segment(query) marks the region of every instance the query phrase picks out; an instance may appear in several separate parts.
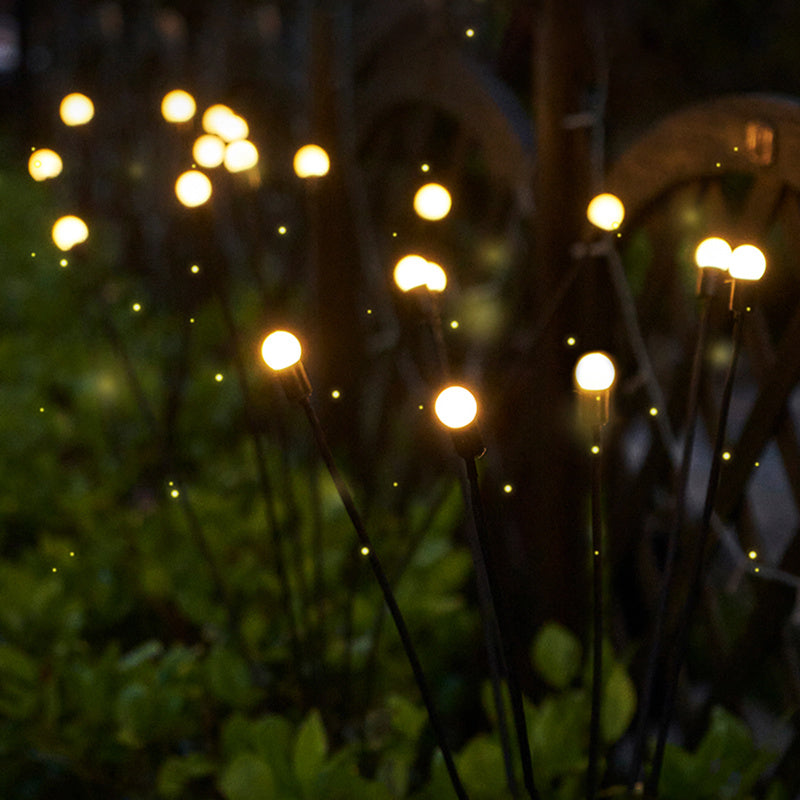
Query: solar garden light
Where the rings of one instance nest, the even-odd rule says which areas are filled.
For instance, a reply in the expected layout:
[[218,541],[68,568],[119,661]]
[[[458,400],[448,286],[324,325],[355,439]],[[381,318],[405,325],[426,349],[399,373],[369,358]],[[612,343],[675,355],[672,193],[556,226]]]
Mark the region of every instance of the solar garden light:
[[433,697],[401,611],[388,580],[347,485],[336,464],[321,423],[310,401],[312,387],[301,360],[302,348],[296,336],[288,331],[279,330],[271,333],[264,339],[261,349],[262,357],[267,365],[278,377],[288,398],[297,403],[303,408],[311,426],[318,449],[352,524],[361,547],[361,552],[368,560],[382,591],[385,602],[391,614],[427,710],[431,726],[444,759],[452,785],[459,800],[469,800],[459,777]]

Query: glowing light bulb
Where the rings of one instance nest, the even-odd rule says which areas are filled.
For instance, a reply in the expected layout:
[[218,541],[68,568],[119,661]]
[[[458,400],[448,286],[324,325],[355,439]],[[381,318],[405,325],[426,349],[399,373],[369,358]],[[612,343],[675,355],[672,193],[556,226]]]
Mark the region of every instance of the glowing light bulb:
[[307,144],[300,148],[295,154],[293,161],[293,167],[296,174],[299,178],[320,177],[326,175],[330,168],[330,162],[328,154],[321,146],[314,144]]
[[603,193],[594,197],[588,205],[586,213],[587,217],[592,224],[605,231],[612,231],[617,229],[624,219],[625,211],[623,203],[616,195],[609,193]]
[[162,115],[166,121],[173,123],[181,123],[190,120],[194,115],[196,111],[196,103],[192,95],[185,91],[180,89],[169,91],[163,98],[161,104],[161,109]]
[[426,284],[429,291],[440,293],[446,288],[447,282],[447,276],[443,268],[438,263],[431,261],[427,261],[427,273]]
[[604,392],[612,386],[615,379],[615,370],[612,360],[602,352],[592,352],[586,354],[579,359],[575,368],[575,381],[582,390],[589,392]]
[[757,281],[762,277],[766,269],[766,259],[762,251],[754,245],[744,244],[735,248],[731,254],[729,272],[734,279],[741,280]]
[[473,394],[464,387],[455,385],[446,388],[437,396],[434,406],[435,413],[439,420],[447,427],[453,429],[461,429],[471,424],[477,416],[477,401]]
[[61,118],[64,123],[69,126],[79,126],[87,123],[94,117],[94,105],[89,97],[81,93],[72,93],[65,96],[60,103],[59,112]]
[[212,193],[212,184],[208,177],[203,173],[197,170],[192,169],[181,174],[176,181],[175,186],[175,193],[181,203],[187,207],[196,207],[202,205],[208,201]]
[[452,206],[452,199],[449,191],[439,183],[428,183],[419,188],[414,197],[413,204],[415,212],[424,219],[433,221],[440,220],[447,216]]
[[259,156],[256,146],[248,140],[244,139],[240,139],[232,142],[226,146],[224,154],[224,166],[230,172],[241,172],[255,167],[258,162]]
[[196,139],[193,145],[192,152],[193,159],[199,166],[207,168],[214,168],[219,166],[223,163],[226,147],[225,143],[220,137],[215,134],[203,134]]
[[698,267],[703,268],[715,268],[727,271],[729,267],[731,258],[732,250],[728,242],[719,237],[709,237],[701,242],[696,249],[695,254],[695,261]]
[[57,176],[62,172],[63,164],[61,157],[53,150],[46,148],[42,148],[34,151],[29,158],[28,165],[29,174],[37,181],[43,181]]
[[211,133],[222,136],[220,132],[224,127],[228,118],[236,115],[229,106],[219,103],[206,108],[201,118],[201,124],[204,132]]
[[405,292],[421,286],[426,286],[432,292],[442,292],[447,285],[447,276],[441,266],[418,255],[412,254],[402,257],[397,263],[393,274],[396,285]]
[[60,218],[54,223],[51,233],[53,240],[58,248],[63,251],[67,251],[87,240],[89,235],[88,227],[82,219],[73,215],[68,215]]
[[271,333],[264,339],[261,350],[264,361],[273,370],[280,371],[288,368],[298,363],[301,359],[302,349],[298,338],[288,331],[279,330]]

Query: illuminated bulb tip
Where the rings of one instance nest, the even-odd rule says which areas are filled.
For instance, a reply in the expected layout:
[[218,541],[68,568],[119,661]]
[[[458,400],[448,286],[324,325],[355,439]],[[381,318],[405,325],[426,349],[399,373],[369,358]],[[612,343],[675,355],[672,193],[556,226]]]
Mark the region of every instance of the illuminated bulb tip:
[[77,126],[86,124],[94,117],[94,107],[93,103],[89,97],[81,93],[71,93],[64,97],[60,103],[59,112],[62,121],[65,125],[72,126]]
[[196,164],[202,167],[209,168],[219,167],[223,162],[225,156],[226,148],[225,142],[221,138],[215,134],[203,134],[195,140],[192,150],[192,156]]
[[440,220],[447,216],[452,206],[452,199],[449,191],[439,183],[428,183],[418,189],[414,197],[413,205],[415,211],[421,218],[433,221]]
[[302,354],[302,350],[299,340],[291,333],[287,331],[274,331],[265,338],[262,344],[262,356],[265,362],[271,369],[278,371],[289,368],[299,362]]
[[461,429],[471,424],[477,416],[477,400],[469,390],[461,386],[450,386],[442,391],[436,398],[434,408],[437,418],[447,427],[453,429]]
[[161,104],[161,109],[162,115],[166,121],[173,123],[179,123],[188,121],[193,117],[196,111],[196,104],[194,99],[191,94],[183,90],[177,89],[169,92],[163,97]]
[[719,237],[709,237],[701,242],[696,249],[695,254],[695,262],[699,268],[715,268],[727,271],[729,267],[732,250],[728,242]]
[[582,390],[589,392],[603,392],[609,389],[613,385],[616,373],[612,360],[602,352],[593,352],[586,354],[579,359],[575,368],[575,381]]
[[314,144],[307,144],[300,148],[295,154],[293,161],[293,168],[297,177],[304,178],[321,177],[327,174],[330,168],[330,159],[325,149],[318,145]]
[[406,292],[421,286],[426,286],[431,292],[441,292],[446,288],[447,280],[446,274],[441,266],[418,255],[407,255],[400,259],[395,266],[394,275],[395,283],[402,291]]
[[225,149],[223,162],[226,169],[230,172],[240,172],[251,169],[257,165],[259,158],[258,150],[252,142],[246,139],[240,139],[229,143]]
[[181,203],[185,206],[191,208],[197,207],[202,205],[210,199],[212,192],[212,185],[210,179],[203,173],[198,170],[191,169],[181,174],[176,181],[175,186],[175,193]]
[[231,108],[223,104],[213,104],[203,114],[201,121],[202,128],[207,133],[217,135],[226,142],[231,142],[247,138],[249,131],[249,126],[244,118],[234,113]]
[[586,213],[587,217],[592,224],[605,231],[612,231],[617,229],[624,219],[625,211],[622,201],[616,196],[610,193],[603,193],[594,197],[588,205]]
[[744,244],[735,248],[731,254],[729,271],[731,276],[736,279],[755,281],[762,277],[766,269],[766,259],[763,253],[759,248],[749,244]]
[[88,227],[82,219],[73,215],[67,215],[57,220],[53,226],[51,233],[53,240],[57,247],[63,251],[67,251],[84,242],[88,239],[89,233]]
[[56,177],[60,174],[63,168],[63,163],[61,157],[53,150],[47,148],[43,148],[34,151],[29,158],[28,165],[29,174],[37,181],[42,181]]

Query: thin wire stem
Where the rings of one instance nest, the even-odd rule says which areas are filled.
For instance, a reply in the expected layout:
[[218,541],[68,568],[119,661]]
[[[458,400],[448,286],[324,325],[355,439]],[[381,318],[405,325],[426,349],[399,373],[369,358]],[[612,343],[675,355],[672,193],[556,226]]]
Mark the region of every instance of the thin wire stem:
[[710,535],[712,518],[721,469],[722,457],[735,373],[742,343],[743,317],[741,312],[734,312],[733,347],[730,363],[723,390],[699,536],[691,581],[686,600],[681,613],[669,668],[663,708],[659,723],[658,736],[651,769],[646,786],[646,793],[657,794],[666,743],[667,733],[672,717],[680,671],[685,659],[688,646],[688,635],[692,618],[700,597],[705,569],[706,552]]
[[434,700],[402,614],[388,580],[347,485],[337,467],[319,419],[307,396],[297,400],[304,410],[311,426],[321,456],[326,465],[360,543],[383,593],[384,600],[392,616],[426,708],[433,731],[442,754],[453,787],[459,800],[469,800],[459,777]]
[[639,706],[637,729],[628,784],[629,791],[633,790],[642,773],[648,719],[651,705],[656,673],[664,643],[664,628],[669,600],[674,589],[674,568],[678,542],[685,523],[686,509],[686,494],[695,438],[699,393],[710,309],[710,297],[701,297],[701,307],[692,365],[685,419],[685,432],[680,467],[676,478],[674,519],[669,532],[664,572],[655,610],[654,626]]
[[599,424],[595,429],[594,440],[591,485],[591,527],[593,604],[592,615],[592,681],[589,749],[586,788],[586,800],[593,800],[598,784],[598,767],[600,743],[600,725],[602,705],[602,651],[604,620],[603,589],[603,550],[602,501],[602,429]]
[[531,800],[537,800],[538,796],[534,782],[530,745],[525,717],[522,692],[507,648],[508,636],[505,627],[505,615],[498,613],[497,604],[499,596],[495,577],[485,557],[488,534],[482,497],[480,491],[476,464],[474,457],[464,457],[470,494],[470,506],[477,536],[480,545],[481,563],[476,565],[477,572],[484,570],[495,622],[499,652],[505,663],[509,692],[523,771],[523,782]]

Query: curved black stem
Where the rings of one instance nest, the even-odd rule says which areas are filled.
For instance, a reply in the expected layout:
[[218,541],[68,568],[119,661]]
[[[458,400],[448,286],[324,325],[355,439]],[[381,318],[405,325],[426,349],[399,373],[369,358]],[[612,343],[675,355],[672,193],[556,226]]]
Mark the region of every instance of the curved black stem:
[[319,419],[308,397],[302,397],[297,400],[303,408],[309,421],[321,456],[328,470],[362,547],[362,551],[368,560],[383,593],[384,599],[393,619],[428,713],[429,719],[443,757],[453,787],[459,800],[469,800],[458,774],[434,700],[405,622],[389,582],[376,553],[348,487],[337,467]]
[[592,681],[589,748],[586,788],[586,800],[593,800],[598,784],[598,767],[600,743],[600,728],[602,697],[602,649],[604,618],[603,595],[603,550],[602,503],[602,427],[598,425],[594,434],[591,488],[591,527],[593,604],[592,613]]
[[482,497],[480,491],[475,457],[464,457],[470,493],[470,505],[479,544],[481,564],[476,564],[476,570],[480,573],[483,569],[490,594],[496,628],[499,653],[505,662],[508,686],[523,771],[523,782],[531,800],[538,800],[538,795],[534,782],[530,745],[525,718],[522,692],[507,648],[508,636],[505,623],[505,615],[498,613],[497,606],[499,595],[494,574],[486,559],[486,544],[488,540],[488,534]]
[[674,518],[669,531],[663,577],[655,610],[654,625],[644,680],[641,693],[631,769],[629,775],[628,788],[631,792],[641,777],[643,766],[645,743],[656,673],[661,657],[667,608],[674,588],[674,566],[680,534],[684,527],[686,512],[686,493],[695,437],[699,392],[708,326],[710,297],[701,297],[701,307],[692,365],[685,418],[685,433],[679,470],[676,477]]
[[730,363],[723,390],[698,542],[691,581],[681,615],[669,666],[663,709],[659,722],[658,736],[651,769],[646,785],[646,794],[656,796],[663,762],[667,733],[672,716],[680,671],[686,656],[689,629],[702,589],[707,548],[710,537],[711,523],[719,480],[728,417],[736,368],[742,344],[743,320],[742,312],[734,311],[733,346]]

